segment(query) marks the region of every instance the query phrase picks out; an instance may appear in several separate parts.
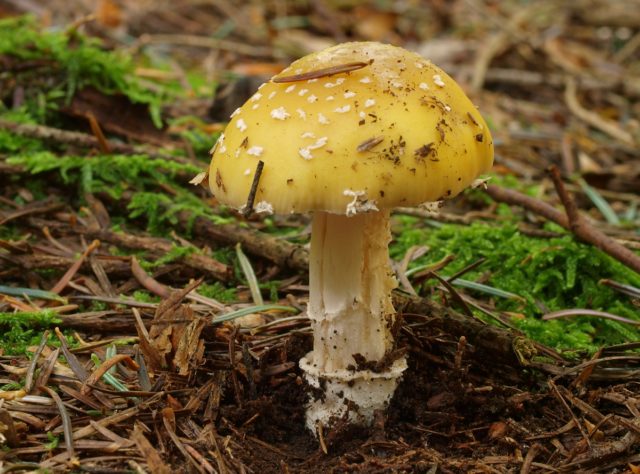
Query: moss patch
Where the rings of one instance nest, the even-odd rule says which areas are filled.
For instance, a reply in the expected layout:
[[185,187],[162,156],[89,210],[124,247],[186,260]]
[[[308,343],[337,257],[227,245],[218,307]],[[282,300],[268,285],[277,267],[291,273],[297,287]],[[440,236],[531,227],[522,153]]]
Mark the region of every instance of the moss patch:
[[592,352],[603,345],[616,344],[640,339],[640,329],[613,321],[590,317],[583,317],[545,321],[540,318],[544,313],[569,308],[587,308],[611,312],[631,319],[640,320],[638,309],[622,295],[607,287],[597,284],[601,279],[608,278],[640,288],[640,277],[621,264],[595,248],[575,241],[571,235],[548,239],[528,237],[520,233],[515,225],[509,224],[499,227],[478,223],[470,226],[444,225],[436,229],[426,229],[418,225],[418,219],[399,216],[400,229],[391,248],[392,257],[399,260],[411,245],[424,245],[431,248],[426,255],[412,263],[412,267],[434,263],[449,255],[455,255],[455,260],[441,272],[441,276],[449,276],[481,258],[487,259],[478,268],[463,276],[468,280],[480,280],[487,285],[519,295],[523,300],[496,298],[495,305],[498,310],[515,313],[512,322],[532,338],[560,350],[577,349]]

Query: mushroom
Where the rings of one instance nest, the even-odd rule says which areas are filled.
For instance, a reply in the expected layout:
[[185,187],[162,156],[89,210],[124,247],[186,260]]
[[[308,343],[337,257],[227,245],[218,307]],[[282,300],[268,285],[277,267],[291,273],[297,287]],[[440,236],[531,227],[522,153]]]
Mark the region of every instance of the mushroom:
[[234,114],[213,150],[209,173],[211,190],[220,202],[241,208],[250,207],[254,212],[277,213],[313,212],[310,256],[308,313],[314,336],[313,350],[299,362],[308,383],[314,388],[307,410],[307,425],[314,433],[321,423],[325,428],[344,416],[354,423],[371,423],[375,411],[386,407],[408,363],[403,356],[393,357],[394,342],[392,334],[396,317],[390,294],[396,285],[389,259],[388,246],[391,239],[389,219],[392,207],[417,205],[455,196],[491,167],[493,156],[492,138],[485,121],[454,80],[421,56],[398,47],[372,42],[354,42],[341,44],[301,58],[266,83]]

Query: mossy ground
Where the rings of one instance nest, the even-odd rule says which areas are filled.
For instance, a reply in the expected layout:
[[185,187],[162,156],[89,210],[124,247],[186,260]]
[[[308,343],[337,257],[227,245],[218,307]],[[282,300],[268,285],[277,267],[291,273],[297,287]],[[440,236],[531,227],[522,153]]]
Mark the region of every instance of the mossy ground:
[[[515,223],[493,224],[476,223],[469,226],[446,224],[436,228],[425,226],[413,217],[398,217],[399,224],[391,252],[392,257],[399,260],[410,246],[420,245],[429,247],[427,254],[413,262],[409,268],[433,264],[452,254],[456,258],[439,273],[444,277],[452,275],[480,259],[484,259],[481,265],[463,276],[467,280],[481,280],[485,285],[514,294],[521,298],[506,298],[489,295],[496,309],[511,314],[510,322],[530,337],[551,347],[565,351],[582,350],[591,353],[603,346],[633,341],[640,338],[640,331],[637,327],[610,320],[585,316],[547,321],[540,319],[544,314],[564,309],[585,308],[604,311],[640,321],[638,310],[631,300],[598,283],[605,278],[639,287],[640,276],[595,248],[578,242],[572,235],[550,238],[539,238],[522,235]],[[432,280],[423,284],[422,292],[436,283]],[[465,289],[476,296],[486,298],[488,294],[482,294]],[[489,320],[479,311],[478,316]]]

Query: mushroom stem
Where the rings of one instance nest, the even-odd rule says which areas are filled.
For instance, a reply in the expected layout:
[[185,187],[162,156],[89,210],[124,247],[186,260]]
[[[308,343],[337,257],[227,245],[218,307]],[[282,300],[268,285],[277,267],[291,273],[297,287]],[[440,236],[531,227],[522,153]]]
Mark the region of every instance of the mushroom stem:
[[392,341],[390,330],[395,315],[391,300],[391,292],[396,285],[389,262],[388,245],[391,238],[389,226],[389,210],[359,214],[350,217],[322,212],[316,212],[313,217],[310,260],[310,296],[308,314],[312,322],[314,338],[313,363],[319,370],[327,372],[346,369],[355,365],[353,354],[361,354],[367,360],[380,360],[391,347]]
[[332,417],[341,417],[347,410],[347,401],[354,402],[355,412],[348,414],[353,421],[371,423],[374,410],[385,408],[393,393],[399,377],[406,366],[406,361],[402,358],[378,372],[357,367],[356,355],[367,361],[379,361],[392,349],[393,341],[391,330],[396,315],[391,301],[391,292],[396,284],[389,261],[388,246],[391,237],[389,225],[389,210],[347,216],[316,211],[313,218],[310,260],[310,297],[308,309],[314,336],[314,348],[300,363],[311,386],[322,387],[323,394],[319,399],[311,402],[307,414],[307,424],[313,432],[318,421],[326,426]]

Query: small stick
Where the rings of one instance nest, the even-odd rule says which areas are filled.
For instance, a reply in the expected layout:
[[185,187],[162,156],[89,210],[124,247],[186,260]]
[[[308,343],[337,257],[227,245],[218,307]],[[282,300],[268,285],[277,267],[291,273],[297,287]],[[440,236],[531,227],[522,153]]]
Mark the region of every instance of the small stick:
[[367,151],[368,151],[380,144],[384,139],[384,137],[379,136],[377,137],[373,137],[366,140],[361,143],[357,146],[356,150],[361,153]]
[[576,234],[584,227],[584,221],[580,215],[573,196],[569,194],[564,186],[559,169],[554,164],[547,169],[547,172],[551,178],[555,187],[557,193],[565,209],[566,215],[567,215],[569,228]]
[[575,160],[572,149],[573,145],[572,139],[570,135],[565,133],[562,137],[561,146],[561,152],[562,162],[563,168],[565,175],[570,176],[574,174],[575,170]]
[[323,77],[329,77],[337,74],[350,72],[363,68],[372,64],[373,63],[373,59],[366,62],[353,62],[310,71],[304,73],[287,76],[273,78],[271,82],[278,83],[298,82],[306,80],[322,78]]
[[465,336],[460,336],[458,342],[456,351],[454,359],[454,365],[455,369],[459,371],[462,366],[462,361],[467,344],[467,340]]
[[[0,216],[0,226],[4,225],[12,220],[23,217],[35,214],[45,214],[62,208],[64,204],[60,202],[53,202],[46,200],[40,203],[25,207],[7,215]],[[1,129],[1,122],[0,127]]]
[[261,160],[258,162],[249,193],[245,207],[242,213],[244,217],[248,217],[251,213],[253,211],[253,207],[259,183],[260,178],[264,167],[264,162]]
[[185,447],[185,445],[180,439],[175,432],[172,421],[174,421],[175,414],[171,408],[164,408],[162,411],[162,419],[165,430],[174,444],[182,454],[187,461],[193,465],[200,474],[205,474],[205,469],[189,452]]
[[[99,139],[93,135],[85,133],[54,128],[42,125],[17,123],[0,118],[0,129],[6,129],[15,134],[54,143],[67,144],[87,148],[100,147]],[[131,145],[111,140],[105,139],[107,144],[111,152],[128,155],[133,154],[147,154],[152,158],[159,158],[185,164],[196,164],[193,161],[183,157],[162,153],[146,145]]]
[[325,442],[323,426],[321,421],[317,421],[316,426],[316,432],[318,436],[318,439],[320,447],[322,451],[325,455],[328,454],[328,450]]
[[93,113],[89,112],[86,116],[88,120],[92,132],[96,138],[100,149],[103,154],[111,154],[111,148],[108,141],[105,136],[99,123]]
[[447,281],[451,283],[465,274],[474,269],[483,263],[486,259],[485,257],[481,257],[481,258],[467,266],[455,273],[451,276],[446,278]]

